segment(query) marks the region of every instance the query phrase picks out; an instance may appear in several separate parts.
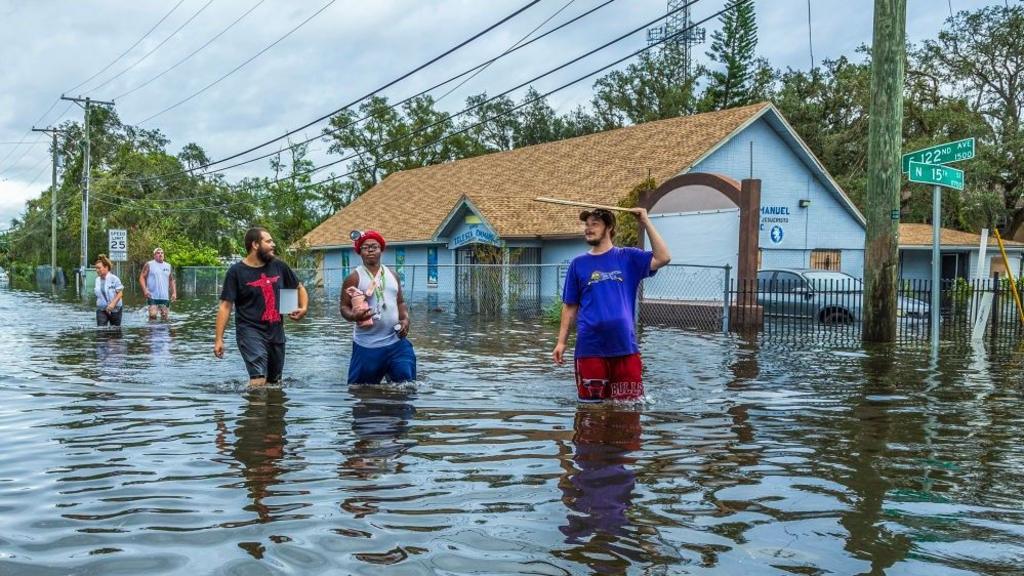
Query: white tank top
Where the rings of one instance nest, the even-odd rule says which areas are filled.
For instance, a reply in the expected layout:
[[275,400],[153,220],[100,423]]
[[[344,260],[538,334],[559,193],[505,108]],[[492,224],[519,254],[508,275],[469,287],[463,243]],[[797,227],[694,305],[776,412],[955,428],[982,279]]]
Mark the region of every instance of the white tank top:
[[[373,325],[369,327],[360,327],[354,323],[353,334],[353,341],[360,346],[371,348],[378,348],[393,344],[400,339],[393,327],[399,322],[399,314],[397,300],[399,285],[397,278],[383,263],[380,268],[378,284],[373,294],[368,297],[367,303],[376,315],[373,320]],[[364,266],[359,266],[356,270],[359,277],[357,287],[362,291],[366,292],[370,287],[374,278]]]
[[152,260],[147,263],[148,274],[146,280],[146,286],[151,295],[150,298],[157,300],[169,300],[169,280],[172,269],[170,264],[166,262],[159,263],[155,260]]

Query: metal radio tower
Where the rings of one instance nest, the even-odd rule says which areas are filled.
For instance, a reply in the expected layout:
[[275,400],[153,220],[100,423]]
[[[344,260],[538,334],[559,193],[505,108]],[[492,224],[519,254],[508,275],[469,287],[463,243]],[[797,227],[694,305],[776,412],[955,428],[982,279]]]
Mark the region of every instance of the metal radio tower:
[[648,43],[653,44],[661,41],[666,38],[671,38],[665,43],[675,45],[681,48],[684,61],[684,71],[687,78],[692,76],[692,47],[705,42],[705,28],[692,26],[690,3],[686,0],[667,0],[667,12],[671,14],[666,20],[664,25],[648,29]]

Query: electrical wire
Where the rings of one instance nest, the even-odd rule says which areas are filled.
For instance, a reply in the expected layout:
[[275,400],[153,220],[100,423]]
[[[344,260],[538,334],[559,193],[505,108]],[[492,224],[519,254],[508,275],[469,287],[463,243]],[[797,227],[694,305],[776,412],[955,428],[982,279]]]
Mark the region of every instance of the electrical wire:
[[201,46],[163,71],[144,82],[127,91],[115,96],[112,100],[116,101],[141,89],[155,81],[187,61],[203,50],[232,28],[257,8],[265,2],[265,0],[259,0],[245,12]]
[[287,38],[336,2],[336,0],[330,0],[319,9],[279,38],[222,76],[181,100],[155,113],[136,123],[137,125],[141,125],[166,113],[202,94],[209,89],[218,84],[238,71],[242,68],[262,55]]
[[105,81],[91,89],[86,93],[93,93],[102,88],[137,66],[162,47],[210,6],[214,0],[209,0],[202,6],[162,41],[133,63]]
[[[604,0],[606,1],[586,11],[530,40],[486,61],[465,70],[447,79],[402,100],[389,105],[388,109],[396,109],[413,100],[475,71],[488,66],[494,62],[506,56],[546,37],[588,16],[614,2],[616,0]],[[325,132],[278,149],[252,158],[219,168],[218,172],[234,168],[275,156],[286,150],[290,150],[338,132],[370,118],[370,114],[349,122],[344,125],[331,129],[325,129]],[[193,168],[162,174],[132,179],[133,182],[140,183],[165,178],[174,177],[174,181],[182,177],[192,176],[192,170],[200,170],[204,166],[198,166]],[[223,159],[205,164],[207,166],[224,161]]]
[[[94,79],[110,68],[130,52],[151,34],[185,1],[180,0],[144,34],[134,43],[100,70],[85,80],[65,91],[65,93],[73,92]],[[61,100],[55,99],[46,110],[32,125],[41,124],[43,120],[56,106]],[[17,146],[9,151],[0,162],[0,166],[3,166],[6,161],[14,152],[18,148]],[[22,138],[23,139],[32,133],[31,127]],[[40,135],[36,142],[44,140],[46,136]],[[1,174],[8,168],[6,166],[0,170]],[[17,164],[24,155],[12,164]]]
[[434,100],[435,105],[484,71],[496,60],[510,53],[542,27],[575,2],[575,0],[570,0],[550,16],[529,32],[500,55],[477,70],[471,75],[455,86],[451,88],[443,94]]
[[809,49],[810,55],[811,68],[811,72],[813,72],[815,65],[815,60],[813,50],[813,39],[811,9],[811,0],[807,0],[808,34]]
[[141,37],[127,49],[105,66],[99,71],[75,86],[65,91],[65,93],[73,92],[84,85],[88,83],[103,73],[129,53],[161,25],[185,0],[179,0],[162,18]]
[[[496,100],[580,61],[602,50],[622,41],[654,24],[696,4],[699,0],[690,1],[623,34],[601,45],[562,64],[479,103],[431,124],[422,126],[403,136],[380,144],[376,147],[384,146],[416,135],[480,108]],[[354,158],[361,153],[356,152],[350,155],[323,165],[314,167],[306,171],[299,173],[293,176],[303,176],[317,172],[326,168]],[[157,199],[163,201],[189,201],[201,198],[201,196],[192,196],[174,199]],[[659,44],[652,44],[642,51]],[[135,180],[139,182],[145,179]],[[640,54],[636,52],[632,55]]]
[[[512,13],[461,43],[395,79],[344,106],[330,112],[298,128],[289,131],[282,135],[227,157],[185,170],[180,172],[190,173],[207,168],[211,166],[232,160],[289,137],[342,111],[347,109],[405,79],[440,60],[508,21],[529,8],[537,4],[541,0],[532,0]],[[162,176],[153,176],[157,178]]]
[[[653,48],[663,44],[739,6],[754,0],[738,0],[733,3],[679,31],[629,54],[560,86],[523,102],[516,106],[469,126],[465,127],[415,149],[411,152],[420,151],[455,136],[459,135],[531,104],[604,71]],[[146,209],[164,213],[201,211],[199,210],[215,210],[250,203],[250,199],[224,204],[185,208],[162,208],[150,207]],[[323,185],[398,158],[397,155],[376,162],[370,166],[360,167],[345,173],[332,176],[322,180],[301,186],[297,190],[303,190]],[[267,182],[264,184],[273,184],[306,174],[343,161],[339,160],[306,172]],[[695,0],[679,9],[690,6],[700,0]],[[353,159],[358,153],[345,159]],[[412,134],[402,137],[406,138]]]

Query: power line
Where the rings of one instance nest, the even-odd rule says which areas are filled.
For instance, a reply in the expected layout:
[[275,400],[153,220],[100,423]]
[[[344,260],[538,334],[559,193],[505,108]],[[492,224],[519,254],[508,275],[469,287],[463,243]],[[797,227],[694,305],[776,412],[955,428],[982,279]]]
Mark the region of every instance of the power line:
[[813,33],[811,11],[811,0],[807,0],[808,34],[809,49],[810,55],[811,68],[811,72],[813,72],[815,65],[815,60],[813,52]]
[[[65,91],[65,93],[72,92],[78,89],[103,73],[129,53],[144,40],[182,4],[185,0],[179,0],[175,5],[132,45],[100,70],[85,80],[73,87]],[[32,125],[41,125],[44,119],[56,106],[61,100],[55,99],[46,110]],[[14,146],[3,159],[0,159],[0,166],[4,166],[4,162],[11,156],[18,147]],[[25,132],[22,138],[23,139],[32,133],[31,128]],[[37,139],[37,143],[42,141],[46,138],[41,136]],[[17,164],[24,155],[13,164]],[[1,174],[4,169],[0,169]]]
[[[388,88],[433,64],[475,40],[511,19],[536,4],[541,0],[531,0],[527,4],[478,33],[459,44],[395,79],[347,104],[284,134],[227,157],[185,170],[169,174],[191,173],[225,162],[235,159],[293,135],[338,113],[353,106],[375,94]],[[148,178],[151,179],[167,176],[161,175]]]
[[107,85],[127,72],[134,68],[162,47],[169,41],[179,32],[189,24],[211,5],[214,0],[209,0],[202,6],[162,41],[129,66],[125,68],[120,72],[109,78],[100,84],[87,91],[88,93],[92,93]]
[[[754,0],[738,0],[732,4],[705,18],[663,39],[631,53],[610,63],[529,100],[525,100],[520,104],[477,123],[463,128],[413,150],[413,153],[427,148],[451,137],[459,135],[536,102],[544,99],[551,95],[626,61],[650,49],[673,39],[689,30],[697,27],[724,13],[729,10]],[[311,183],[308,187],[324,184],[359,172],[361,169],[357,168],[346,173],[332,176],[318,182]],[[630,35],[659,21],[655,20],[633,31]],[[415,131],[395,140],[405,139],[415,134]],[[376,166],[383,162],[394,160],[397,156],[373,164]],[[700,0],[692,0],[685,7],[691,6]],[[352,159],[359,154],[350,155],[347,159]],[[393,143],[392,140],[384,144]]]
[[[672,40],[679,34],[687,32],[689,27],[663,38],[597,69],[555,88],[481,121],[446,135],[411,151],[416,152],[437,144],[447,139],[464,133],[547,97],[617,65],[659,45]],[[368,167],[362,167],[297,188],[303,190],[329,183],[398,158],[397,155],[376,162]],[[249,199],[225,204],[186,208],[146,208],[159,212],[187,212],[220,209],[249,203]],[[691,27],[696,27],[709,21],[732,9],[753,0],[738,0],[733,3],[699,21],[693,23]],[[267,184],[273,184],[311,173],[360,155],[358,152],[345,158],[316,168],[312,170],[267,182]],[[364,150],[364,152],[410,137],[417,132],[406,135]],[[634,33],[660,20],[659,18],[634,31]],[[689,5],[695,4],[698,0],[693,0]],[[139,199],[131,201],[138,203]]]
[[[402,100],[389,105],[388,109],[395,109],[417,98],[475,71],[488,66],[494,62],[514,52],[524,48],[584,18],[616,0],[604,0],[606,1],[566,21],[536,37],[475,66],[469,68],[447,79]],[[320,139],[324,136],[336,133],[372,117],[368,115],[356,119],[342,126],[328,130],[323,133],[300,141],[275,151],[269,152],[252,158],[219,168],[218,172],[230,169],[275,156],[286,150],[292,149]],[[190,175],[193,170],[200,170],[203,166],[163,174],[134,179],[133,182],[141,183],[157,179],[173,177],[175,180]],[[208,163],[204,166],[208,166],[246,154],[244,152],[232,157]],[[348,104],[347,109],[359,101]]]
[[73,92],[94,79],[103,73],[129,53],[144,40],[172,14],[185,0],[179,0],[168,12],[141,37],[127,49],[96,73],[75,86],[65,91],[64,93]]
[[[510,47],[498,57],[499,58],[510,53],[542,27],[575,2],[575,0],[569,0],[569,1]],[[435,99],[435,104],[439,102],[461,87],[487,69],[497,58],[495,58],[478,69],[457,85],[451,88],[442,95]]]
[[[483,101],[433,123],[416,129],[402,137],[390,140],[379,145],[382,146],[396,142],[404,138],[411,137],[480,108],[510,93],[527,86],[538,80],[570,66],[606,48],[624,40],[651,25],[659,21],[672,16],[674,12],[684,10],[696,4],[699,0],[691,0],[686,4],[679,6],[672,12],[668,12],[601,45],[566,62]],[[356,157],[360,153],[356,153],[297,174],[297,176],[305,176]],[[647,49],[659,45],[676,36],[678,32],[662,39],[648,44]],[[162,201],[188,201],[203,198],[198,196],[193,196],[175,199],[156,199]],[[348,123],[349,127],[359,120]],[[137,179],[137,183],[147,179]],[[636,52],[632,55],[640,54]]]
[[171,66],[148,80],[121,94],[112,98],[116,101],[141,89],[170,72],[203,50],[232,28],[257,8],[265,2],[265,0],[260,0],[251,7],[226,27],[198,48]]
[[285,34],[227,73],[195,92],[183,99],[153,114],[138,122],[137,125],[143,124],[187,102],[200,95],[210,88],[218,84],[272,48],[295,32],[336,2],[336,0],[330,0],[310,16],[291,29]]

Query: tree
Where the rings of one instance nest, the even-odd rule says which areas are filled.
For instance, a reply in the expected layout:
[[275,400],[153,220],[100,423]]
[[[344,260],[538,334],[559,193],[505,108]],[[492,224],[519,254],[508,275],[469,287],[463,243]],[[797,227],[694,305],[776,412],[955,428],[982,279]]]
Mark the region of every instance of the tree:
[[694,79],[687,74],[683,52],[677,45],[669,44],[658,50],[643,52],[636,63],[629,64],[624,71],[615,70],[600,78],[594,84],[595,92],[592,102],[598,125],[603,129],[613,128],[690,114],[695,111],[694,92]]
[[[935,40],[926,40],[920,49],[912,53],[916,63],[915,75],[933,101],[946,106],[931,106],[933,110],[942,110],[942,125],[948,129],[946,136],[975,136],[978,140],[978,157],[966,165],[968,185],[990,196],[994,195],[1002,199],[1002,213],[988,215],[986,224],[999,225],[1008,237],[1024,226],[1024,128],[1021,121],[1024,110],[1024,6],[987,6],[974,12],[961,12],[951,18]],[[934,135],[939,132],[936,126],[927,126]]]
[[565,138],[565,123],[541,95],[531,85],[520,104],[526,104],[518,112],[518,129],[515,135],[515,147],[521,147],[559,140]]
[[866,148],[868,131],[867,112],[870,96],[870,62],[851,63],[845,56],[834,60],[825,60],[822,65],[808,72],[791,69],[781,75],[778,88],[773,100],[784,116],[858,206],[863,206],[866,168]]
[[361,104],[358,111],[346,110],[331,118],[330,125],[323,133],[330,143],[329,152],[345,155],[351,159],[347,167],[351,177],[340,185],[342,193],[353,200],[393,172],[435,164],[468,156],[474,149],[466,137],[443,138],[453,130],[454,124],[449,114],[434,109],[432,96],[420,96],[396,109],[388,105],[386,98],[375,96]]
[[753,82],[757,76],[757,66],[755,53],[757,44],[757,28],[754,1],[736,4],[732,9],[724,12],[720,18],[722,26],[712,34],[711,50],[707,54],[708,58],[719,67],[705,71],[708,82],[701,104],[701,109],[705,111],[725,109],[752,103],[756,90]]
[[466,109],[477,107],[465,115],[460,125],[460,129],[468,129],[464,136],[469,144],[469,154],[475,155],[498,151],[510,150],[514,147],[516,135],[520,130],[519,115],[514,112],[515,104],[512,99],[506,96],[500,96],[489,102],[486,92],[466,98]]

